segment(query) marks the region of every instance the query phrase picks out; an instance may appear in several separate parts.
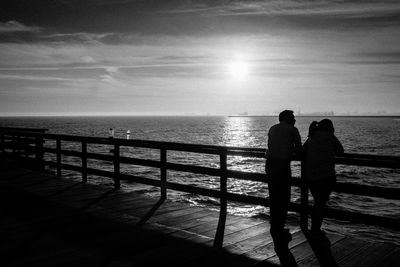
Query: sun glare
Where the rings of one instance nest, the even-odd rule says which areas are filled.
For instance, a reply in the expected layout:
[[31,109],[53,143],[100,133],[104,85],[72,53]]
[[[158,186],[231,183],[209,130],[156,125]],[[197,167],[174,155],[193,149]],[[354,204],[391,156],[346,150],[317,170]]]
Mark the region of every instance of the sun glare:
[[249,72],[249,67],[247,63],[243,61],[237,61],[230,63],[228,66],[228,72],[233,78],[241,80],[245,79],[248,76]]

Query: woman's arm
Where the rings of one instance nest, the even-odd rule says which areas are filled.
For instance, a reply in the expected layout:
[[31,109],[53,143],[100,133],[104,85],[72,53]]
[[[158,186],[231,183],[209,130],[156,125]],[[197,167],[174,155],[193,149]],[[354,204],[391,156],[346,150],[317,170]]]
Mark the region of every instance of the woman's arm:
[[332,136],[334,137],[334,147],[335,155],[340,155],[344,153],[344,149],[342,145],[339,140],[338,140],[336,136]]

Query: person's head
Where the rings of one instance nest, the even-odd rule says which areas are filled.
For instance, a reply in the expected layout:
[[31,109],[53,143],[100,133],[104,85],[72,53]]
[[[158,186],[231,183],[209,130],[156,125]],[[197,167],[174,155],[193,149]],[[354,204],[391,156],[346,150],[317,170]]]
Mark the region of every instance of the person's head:
[[318,122],[314,121],[310,124],[308,134],[308,137],[310,137],[314,135],[318,127]]
[[283,110],[279,115],[279,120],[280,122],[284,122],[288,123],[292,125],[294,125],[296,121],[294,116],[294,112],[291,110]]
[[334,129],[332,121],[328,119],[325,119],[321,120],[318,124],[318,130],[321,131],[328,132],[332,132],[333,134],[334,130]]

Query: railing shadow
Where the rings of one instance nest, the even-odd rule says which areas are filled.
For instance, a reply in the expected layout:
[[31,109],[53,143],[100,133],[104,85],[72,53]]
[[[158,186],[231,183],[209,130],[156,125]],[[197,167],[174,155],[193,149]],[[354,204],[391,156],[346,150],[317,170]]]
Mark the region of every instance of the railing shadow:
[[325,236],[322,236],[318,238],[314,238],[310,235],[309,231],[304,231],[303,229],[303,232],[313,251],[321,266],[324,267],[337,267],[339,266],[334,258],[332,254],[331,247],[331,243],[329,239]]
[[165,198],[161,197],[154,205],[141,219],[136,225],[136,227],[140,228],[141,227],[152,217],[157,210],[164,202]]
[[281,266],[290,267],[296,267],[298,266],[296,260],[293,255],[290,251],[291,250],[286,250],[288,251],[276,251],[278,257],[280,261]]
[[[82,212],[104,199],[111,194],[117,191],[118,190],[114,188],[110,190],[109,190],[102,194],[98,197],[90,201],[82,207],[78,209],[81,213]],[[81,184],[83,184],[82,182]]]
[[[67,187],[57,191],[48,195],[45,196],[47,197],[52,197],[58,195],[62,193],[70,190],[80,185],[85,184],[82,182],[78,182],[76,183],[71,185]],[[54,178],[50,178],[52,179],[48,179],[50,180],[54,180]]]

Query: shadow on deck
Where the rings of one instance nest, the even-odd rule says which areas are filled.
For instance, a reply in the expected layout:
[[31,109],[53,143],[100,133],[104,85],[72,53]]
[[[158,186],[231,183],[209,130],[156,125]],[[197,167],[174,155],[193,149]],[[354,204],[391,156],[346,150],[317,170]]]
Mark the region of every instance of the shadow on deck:
[[[176,266],[276,266],[281,263],[274,251],[268,222],[262,219],[246,218],[228,215],[225,229],[224,248],[220,250],[212,249],[213,241],[218,222],[218,213],[204,209],[166,200],[162,202],[137,193],[125,193],[90,184],[85,184],[12,166],[3,162],[0,166],[0,203],[2,214],[0,225],[0,266]],[[327,234],[329,239],[317,244],[308,242],[305,236],[298,229],[293,232],[293,239],[290,244],[291,251],[299,266],[350,266],[395,266],[400,256],[400,249],[390,244],[374,243],[350,238],[332,233]]]

